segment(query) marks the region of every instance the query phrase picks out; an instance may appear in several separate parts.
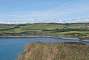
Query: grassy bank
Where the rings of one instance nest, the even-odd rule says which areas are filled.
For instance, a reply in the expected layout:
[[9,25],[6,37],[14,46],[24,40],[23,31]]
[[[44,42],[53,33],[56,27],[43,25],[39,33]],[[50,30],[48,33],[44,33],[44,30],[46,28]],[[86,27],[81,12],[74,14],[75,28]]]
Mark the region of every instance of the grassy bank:
[[20,55],[18,60],[89,60],[89,46],[84,45],[70,44],[72,45],[68,44],[32,44],[28,46],[27,46],[21,56]]
[[50,36],[61,36],[59,35],[64,36],[68,36],[72,37],[70,36],[74,37],[87,38],[89,38],[89,24],[87,23],[73,23],[65,24],[51,23],[36,23],[32,24],[0,24],[0,36],[28,36],[37,35],[41,36],[39,35],[43,36],[41,35],[45,36],[43,35]]

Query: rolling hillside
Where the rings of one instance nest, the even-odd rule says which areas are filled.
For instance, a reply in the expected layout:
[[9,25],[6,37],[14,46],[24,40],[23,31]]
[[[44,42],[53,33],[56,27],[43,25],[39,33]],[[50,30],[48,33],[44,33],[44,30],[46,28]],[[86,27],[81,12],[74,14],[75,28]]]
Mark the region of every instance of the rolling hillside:
[[88,39],[89,35],[89,24],[87,23],[68,23],[64,24],[52,23],[35,23],[33,24],[0,24],[0,36],[23,36],[38,35],[44,35],[49,36],[47,35],[56,36],[61,36],[59,35],[64,36],[69,36],[82,37],[82,38],[87,37]]

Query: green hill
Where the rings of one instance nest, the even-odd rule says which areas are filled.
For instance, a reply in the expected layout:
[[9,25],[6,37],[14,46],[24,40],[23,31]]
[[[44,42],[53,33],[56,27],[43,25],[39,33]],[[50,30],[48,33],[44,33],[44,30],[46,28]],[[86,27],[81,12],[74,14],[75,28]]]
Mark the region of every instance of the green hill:
[[89,35],[89,24],[87,23],[68,23],[64,24],[58,23],[60,24],[56,23],[36,23],[32,24],[0,24],[0,36],[23,36],[38,35],[44,35],[49,36],[47,35],[56,36],[61,36],[59,35],[64,36],[72,36],[85,38],[86,36],[88,39]]

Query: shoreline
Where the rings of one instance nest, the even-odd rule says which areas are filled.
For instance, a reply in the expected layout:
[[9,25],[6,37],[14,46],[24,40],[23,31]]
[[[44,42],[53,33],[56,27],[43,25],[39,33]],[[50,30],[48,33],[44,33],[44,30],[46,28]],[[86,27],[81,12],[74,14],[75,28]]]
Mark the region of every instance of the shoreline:
[[[33,35],[29,36],[0,36],[0,38],[49,38],[62,39],[78,39],[82,40],[82,39],[78,38],[80,37],[75,37],[63,36],[34,36],[36,35],[32,36]],[[88,38],[84,38],[83,37],[83,41],[85,39],[86,39]]]
[[0,38],[6,38],[4,37],[9,38],[30,38],[33,37],[31,38],[35,37],[33,38],[38,37],[48,37],[49,38],[54,36],[0,36]]
[[86,40],[86,39],[89,40],[89,38],[82,38],[76,37],[64,36],[0,36],[0,38],[49,38],[62,39],[75,39]]
[[0,38],[49,38],[62,39],[80,39],[78,37],[74,37],[62,36],[0,36]]

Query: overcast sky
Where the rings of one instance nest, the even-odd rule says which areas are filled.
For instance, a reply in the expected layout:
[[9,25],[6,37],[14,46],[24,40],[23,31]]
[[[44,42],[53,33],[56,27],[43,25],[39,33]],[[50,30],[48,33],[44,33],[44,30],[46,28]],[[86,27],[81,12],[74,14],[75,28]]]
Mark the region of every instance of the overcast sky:
[[0,0],[0,23],[25,23],[40,22],[89,22],[89,19],[85,19],[88,18],[89,18],[89,0]]

